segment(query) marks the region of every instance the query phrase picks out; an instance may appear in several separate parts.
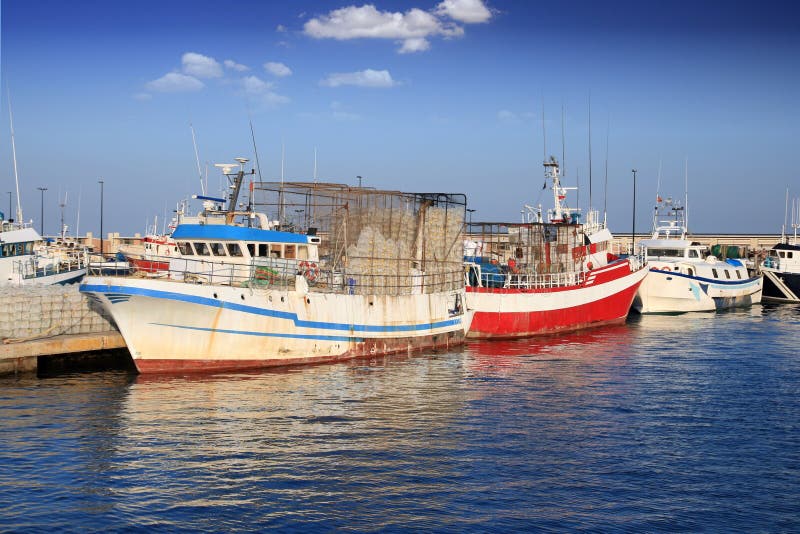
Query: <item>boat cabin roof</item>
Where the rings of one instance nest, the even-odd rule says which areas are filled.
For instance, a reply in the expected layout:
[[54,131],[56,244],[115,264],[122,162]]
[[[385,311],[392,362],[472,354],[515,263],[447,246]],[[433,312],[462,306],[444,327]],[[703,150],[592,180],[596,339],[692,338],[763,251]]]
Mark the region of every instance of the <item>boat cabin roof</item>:
[[282,231],[226,225],[180,224],[172,234],[172,239],[179,240],[193,239],[198,240],[239,241],[275,243],[283,243],[318,244],[320,241],[319,237]]

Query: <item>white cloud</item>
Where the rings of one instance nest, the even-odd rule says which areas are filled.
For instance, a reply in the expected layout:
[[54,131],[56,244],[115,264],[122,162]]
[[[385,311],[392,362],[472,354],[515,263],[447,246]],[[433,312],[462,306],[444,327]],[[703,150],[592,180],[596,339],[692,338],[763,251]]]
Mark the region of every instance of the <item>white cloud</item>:
[[280,33],[285,33],[287,32],[287,28],[283,25],[279,24],[276,28],[276,31]]
[[443,16],[447,16],[462,23],[483,23],[488,22],[492,15],[491,11],[485,6],[482,0],[444,0],[436,7],[436,13]]
[[320,81],[320,85],[331,87],[338,87],[344,85],[349,85],[365,87],[381,88],[392,87],[396,84],[388,70],[383,70],[379,71],[371,69],[348,73],[335,73],[328,75],[324,80]]
[[290,102],[290,99],[273,91],[274,84],[270,82],[266,82],[255,76],[248,76],[241,80],[242,85],[246,94],[255,97],[257,101],[260,101],[268,107],[275,107]]
[[141,101],[151,100],[152,99],[152,95],[148,93],[137,93],[133,95],[134,100],[135,99]]
[[246,93],[253,94],[261,94],[269,90],[273,87],[273,83],[266,82],[255,76],[248,76],[242,79],[242,84]]
[[399,50],[404,53],[429,49],[426,38],[433,36],[456,37],[463,35],[463,28],[452,23],[444,23],[433,14],[414,7],[404,13],[398,12],[380,11],[370,4],[359,7],[350,6],[334,10],[327,14],[307,21],[304,26],[304,33],[316,39],[330,38],[340,40],[363,38],[378,38],[399,40],[402,44]]
[[284,64],[279,62],[268,62],[263,65],[266,71],[277,77],[284,77],[293,74],[290,68]]
[[149,82],[144,86],[147,90],[159,92],[181,92],[196,91],[202,89],[205,85],[195,77],[175,72],[171,72],[158,79]]
[[240,72],[244,72],[250,70],[248,66],[241,64],[229,59],[225,59],[223,63],[226,68]]
[[497,116],[498,120],[505,122],[515,122],[518,120],[518,116],[513,112],[505,109],[498,111]]
[[263,94],[262,101],[270,107],[274,107],[280,105],[290,102],[290,98],[279,94],[269,91]]
[[428,50],[430,48],[430,44],[428,40],[423,38],[414,38],[412,39],[408,39],[404,41],[399,51],[400,54],[419,52]]
[[182,55],[182,64],[184,73],[198,78],[221,78],[223,74],[221,65],[213,58],[192,52],[188,52]]

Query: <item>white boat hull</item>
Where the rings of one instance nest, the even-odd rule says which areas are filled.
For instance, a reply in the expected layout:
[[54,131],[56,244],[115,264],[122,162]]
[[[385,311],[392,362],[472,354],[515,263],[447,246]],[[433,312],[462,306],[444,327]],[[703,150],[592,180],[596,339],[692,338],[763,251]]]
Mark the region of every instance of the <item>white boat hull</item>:
[[763,282],[761,277],[752,278],[745,280],[728,282],[661,270],[653,268],[641,284],[634,300],[633,309],[640,313],[682,313],[698,311],[713,311],[739,307],[745,307],[761,302]]
[[185,283],[167,280],[90,276],[85,279],[80,289],[106,308],[116,323],[140,372],[172,372],[219,371],[328,361],[426,348],[443,348],[463,342],[468,323],[463,304],[465,297],[463,289],[438,293],[391,296],[379,295],[357,295],[281,289],[247,288]]

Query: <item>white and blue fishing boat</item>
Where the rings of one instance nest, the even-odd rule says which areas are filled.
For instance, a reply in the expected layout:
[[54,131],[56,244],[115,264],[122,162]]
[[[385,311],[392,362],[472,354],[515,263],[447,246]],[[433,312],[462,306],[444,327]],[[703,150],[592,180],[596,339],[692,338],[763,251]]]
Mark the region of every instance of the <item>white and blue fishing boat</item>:
[[641,313],[653,313],[674,314],[695,311],[710,311],[749,306],[761,302],[763,279],[759,276],[751,277],[746,267],[741,261],[733,259],[721,260],[710,254],[707,247],[689,239],[685,221],[685,207],[671,198],[657,197],[652,238],[639,242],[651,270],[639,288],[633,304],[633,309]]
[[19,224],[12,219],[8,221],[0,211],[0,285],[5,286],[40,285],[67,284],[78,282],[86,274],[88,257],[84,247],[54,246],[44,246],[44,242],[39,233],[28,224]]
[[[9,97],[9,115],[13,164],[16,189],[16,221],[10,212],[8,216],[0,211],[0,286],[44,285],[67,284],[79,281],[87,273],[88,252],[86,248],[73,243],[60,242],[52,245],[45,242],[32,226],[32,222],[24,223],[19,192],[19,176],[17,166],[13,120]],[[62,237],[65,228],[62,221]]]
[[338,360],[428,348],[443,348],[463,341],[469,321],[465,308],[460,244],[467,201],[463,195],[405,193],[356,188],[336,184],[251,182],[247,207],[238,205],[247,160],[239,157],[239,172],[230,171],[235,165],[222,166],[233,191],[227,200],[199,196],[205,205],[198,217],[184,217],[171,234],[180,252],[162,260],[169,263],[169,269],[122,276],[88,275],[80,290],[105,307],[119,327],[140,373],[223,371]]

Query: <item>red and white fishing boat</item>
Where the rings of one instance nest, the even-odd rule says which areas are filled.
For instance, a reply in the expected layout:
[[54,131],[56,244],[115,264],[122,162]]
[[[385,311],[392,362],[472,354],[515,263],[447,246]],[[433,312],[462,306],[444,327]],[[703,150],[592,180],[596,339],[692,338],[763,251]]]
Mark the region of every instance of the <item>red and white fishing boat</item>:
[[620,258],[610,252],[611,234],[594,211],[585,225],[580,223],[580,210],[568,208],[565,203],[567,191],[572,188],[561,187],[558,162],[552,158],[544,163],[546,180],[552,181],[555,208],[549,211],[549,222],[544,222],[541,211],[528,207],[527,220],[519,223],[469,223],[464,249],[467,310],[475,311],[467,336],[480,339],[501,338],[517,338],[624,322],[638,288],[648,271],[643,258],[635,256]]
[[170,235],[154,235],[146,235],[142,241],[142,245],[136,249],[130,248],[125,249],[124,255],[126,260],[138,271],[150,273],[168,272],[170,264],[169,258],[172,256],[178,256],[179,254],[177,245]]
[[183,217],[186,203],[182,202],[176,210],[176,215],[162,234],[157,233],[157,218],[152,227],[152,232],[148,232],[140,244],[120,246],[120,251],[126,260],[135,271],[151,274],[165,274],[170,270],[170,259],[181,256],[178,247],[171,235]]

